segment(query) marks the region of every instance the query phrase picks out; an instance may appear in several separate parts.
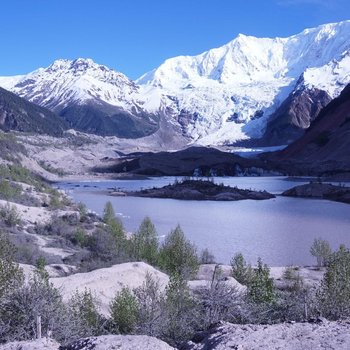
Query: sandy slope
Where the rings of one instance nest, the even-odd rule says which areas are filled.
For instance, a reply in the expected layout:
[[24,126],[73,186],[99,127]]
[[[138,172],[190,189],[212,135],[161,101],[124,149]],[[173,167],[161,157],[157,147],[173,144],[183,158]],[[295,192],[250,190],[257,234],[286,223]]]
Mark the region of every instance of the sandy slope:
[[111,266],[113,267],[100,269],[85,273],[80,273],[64,277],[52,278],[51,281],[55,286],[61,290],[64,300],[68,300],[76,290],[81,292],[89,288],[95,296],[99,299],[101,303],[100,307],[103,314],[107,315],[109,312],[108,308],[110,302],[117,292],[126,286],[132,289],[141,286],[145,280],[147,273],[160,281],[161,288],[164,289],[167,284],[169,279],[167,275],[142,262],[133,262]]

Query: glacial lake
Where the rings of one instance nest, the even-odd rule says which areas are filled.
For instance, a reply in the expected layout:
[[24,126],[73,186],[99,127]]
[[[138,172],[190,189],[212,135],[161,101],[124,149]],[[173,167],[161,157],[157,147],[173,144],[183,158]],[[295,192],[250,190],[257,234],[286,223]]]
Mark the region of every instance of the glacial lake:
[[[350,246],[350,205],[324,200],[291,198],[279,196],[274,199],[261,201],[247,200],[232,202],[194,201],[184,201],[169,199],[126,197],[115,197],[102,193],[108,189],[134,190],[152,187],[160,187],[174,182],[175,177],[162,177],[143,180],[118,180],[79,182],[63,182],[56,184],[77,202],[83,202],[89,209],[101,214],[107,201],[111,201],[128,232],[135,232],[145,216],[149,216],[155,225],[161,241],[179,223],[187,236],[200,249],[209,248],[219,262],[227,264],[236,252],[242,252],[248,261],[254,264],[259,256],[270,266],[303,265],[315,264],[315,259],[308,253],[313,240],[320,237],[329,241],[333,249],[342,244]],[[267,191],[278,195],[285,190],[306,182],[291,181],[282,177],[229,177],[227,178],[216,178],[214,182],[237,187]]]

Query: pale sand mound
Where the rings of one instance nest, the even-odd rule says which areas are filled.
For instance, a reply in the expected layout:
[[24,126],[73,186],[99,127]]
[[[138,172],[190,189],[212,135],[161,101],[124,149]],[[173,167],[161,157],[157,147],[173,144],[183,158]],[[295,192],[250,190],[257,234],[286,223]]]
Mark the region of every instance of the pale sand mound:
[[323,349],[346,350],[350,349],[350,322],[331,322],[326,321],[319,323],[304,323],[268,325],[236,325],[225,323],[208,332],[208,336],[202,340],[198,345],[191,342],[183,349],[190,350],[224,350],[228,349],[251,350],[275,350],[279,349],[288,350],[306,350]]
[[58,350],[59,348],[59,344],[55,341],[51,339],[43,338],[42,339],[33,341],[29,341],[13,342],[3,345],[0,345],[0,350]]
[[97,350],[110,350],[114,349],[123,350],[170,350],[175,349],[166,343],[162,341],[155,338],[149,336],[113,335],[105,335],[107,336],[102,336],[83,339],[61,348],[63,350],[88,350],[92,349]]
[[101,303],[100,307],[103,314],[108,315],[109,311],[109,302],[115,297],[116,293],[126,286],[132,289],[141,286],[145,280],[147,273],[151,274],[155,279],[159,279],[162,290],[163,291],[169,280],[168,276],[145,263],[141,262],[132,262],[111,266],[113,267],[100,269],[85,273],[80,273],[64,277],[53,278],[49,280],[54,284],[54,286],[60,289],[63,296],[64,300],[68,300],[76,290],[82,292],[86,289],[90,289],[93,294],[98,298]]
[[155,338],[147,336],[133,336],[111,335],[95,337],[80,340],[69,345],[60,347],[58,343],[53,340],[44,338],[40,340],[30,341],[14,342],[3,345],[0,345],[0,350],[59,350],[57,349],[66,350],[110,350],[114,349],[123,350],[172,350],[173,348],[164,342]]

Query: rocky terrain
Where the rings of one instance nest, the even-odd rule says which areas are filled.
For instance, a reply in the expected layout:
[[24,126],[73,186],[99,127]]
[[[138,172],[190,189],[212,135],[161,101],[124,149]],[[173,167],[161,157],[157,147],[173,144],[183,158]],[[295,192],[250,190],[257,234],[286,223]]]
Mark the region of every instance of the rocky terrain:
[[140,191],[126,192],[118,192],[112,191],[109,195],[121,196],[147,197],[152,198],[168,198],[182,200],[200,200],[223,201],[235,201],[247,199],[260,200],[275,198],[275,196],[265,191],[257,191],[241,189],[231,187],[222,185],[218,185],[210,181],[198,180],[185,180],[159,188],[145,189]]
[[319,198],[331,200],[350,204],[350,188],[342,186],[336,186],[331,184],[315,183],[308,184],[297,186],[282,193],[283,196],[295,197],[312,198]]
[[211,329],[206,333],[202,334],[197,337],[195,342],[191,342],[186,346],[182,348],[185,350],[225,350],[229,349],[270,350],[285,349],[283,350],[310,349],[323,349],[348,350],[350,343],[350,336],[349,331],[350,321],[329,322],[325,320],[319,320],[319,322],[313,323],[285,323],[274,325],[235,325],[227,323],[223,323]]
[[350,168],[349,138],[350,128],[350,85],[343,90],[340,96],[328,104],[314,121],[304,136],[291,144],[287,148],[268,157],[267,158],[277,163],[281,166],[292,170],[292,168],[301,173],[307,173],[325,175],[335,175],[349,172]]
[[94,337],[82,339],[65,346],[61,346],[58,343],[51,339],[44,338],[40,340],[32,341],[15,342],[4,345],[0,345],[0,350],[89,350],[93,349],[98,350],[110,350],[114,349],[123,350],[170,350],[175,349],[162,341],[152,337],[146,336],[108,335],[104,336]]

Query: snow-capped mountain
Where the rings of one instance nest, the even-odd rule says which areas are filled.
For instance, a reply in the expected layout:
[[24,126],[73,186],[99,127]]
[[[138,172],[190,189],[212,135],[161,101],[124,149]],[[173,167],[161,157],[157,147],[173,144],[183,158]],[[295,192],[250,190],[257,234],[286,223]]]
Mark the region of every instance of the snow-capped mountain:
[[222,47],[210,50],[197,56],[181,56],[166,60],[161,66],[138,79],[137,83],[160,87],[165,93],[176,98],[174,103],[179,112],[188,116],[186,130],[194,139],[200,139],[201,143],[214,144],[218,142],[229,142],[250,137],[260,137],[263,132],[269,117],[294,89],[296,84],[303,74],[304,89],[318,88],[324,90],[334,99],[350,80],[350,61],[349,57],[350,43],[350,20],[338,23],[323,25],[313,29],[307,29],[299,34],[286,38],[264,39],[241,35]]
[[[316,116],[314,104],[318,105],[316,112],[332,98],[336,97],[350,80],[350,21],[318,26],[287,38],[259,38],[241,35],[222,47],[212,49],[196,56],[182,56],[168,59],[159,67],[144,75],[134,82],[121,73],[95,63],[91,59],[58,60],[48,67],[39,69],[25,76],[0,77],[0,85],[31,101],[55,111],[69,121],[73,127],[90,132],[127,137],[138,137],[151,134],[162,128],[160,119],[166,119],[167,127],[171,126],[191,142],[214,145],[261,137],[269,125],[269,120],[280,116],[279,107],[288,99],[295,108],[293,112],[298,113],[300,103],[308,101],[309,107],[300,109],[305,113],[298,128],[306,128]],[[299,98],[298,103],[293,102],[295,95]],[[285,120],[289,120],[288,115],[284,114]]]
[[[156,89],[143,88],[137,85],[123,74],[110,69],[105,66],[97,64],[90,59],[80,59],[72,60],[58,60],[46,68],[41,68],[27,75],[21,76],[0,78],[0,85],[36,104],[48,108],[67,119],[73,127],[86,131],[94,132],[106,135],[114,135],[129,137],[140,137],[154,132],[157,128],[157,116],[160,95],[156,96]],[[126,124],[130,130],[123,130],[127,127],[121,124]],[[155,108],[153,103],[157,104]]]

